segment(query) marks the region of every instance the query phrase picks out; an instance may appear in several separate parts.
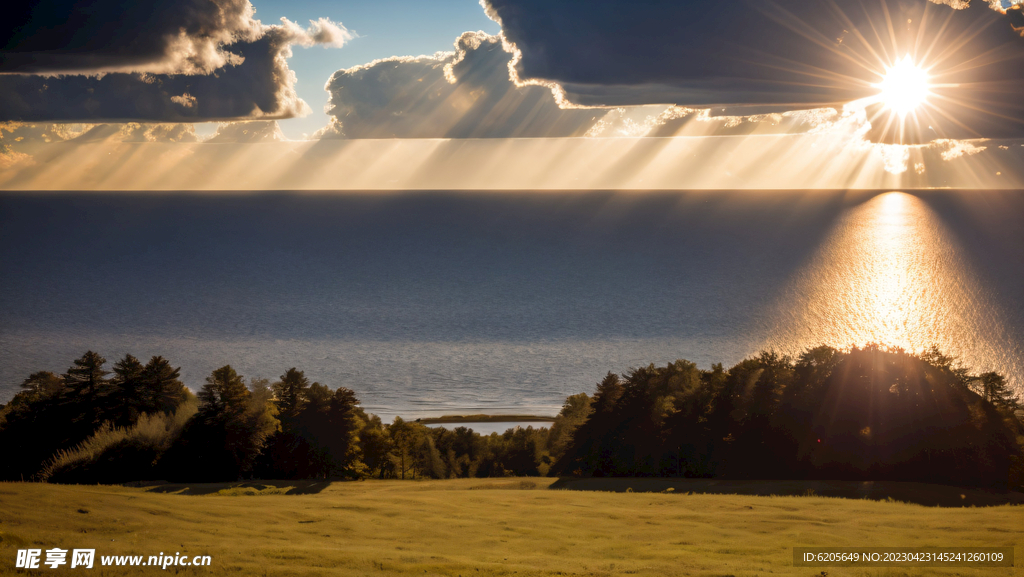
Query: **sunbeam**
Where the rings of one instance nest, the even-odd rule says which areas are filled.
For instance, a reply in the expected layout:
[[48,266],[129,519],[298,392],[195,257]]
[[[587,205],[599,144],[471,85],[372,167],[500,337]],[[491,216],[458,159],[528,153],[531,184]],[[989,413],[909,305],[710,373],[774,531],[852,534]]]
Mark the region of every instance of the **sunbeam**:
[[665,189],[864,189],[950,187],[977,189],[1004,189],[1024,186],[1024,147],[1020,143],[941,141],[928,146],[870,145],[856,135],[860,119],[837,116],[833,124],[806,134],[758,134],[717,136],[714,124],[698,121],[685,124],[685,137],[470,139],[372,139],[241,144],[179,143],[65,143],[26,148],[26,158],[0,172],[0,187],[11,190],[333,190],[460,189],[464,190]]

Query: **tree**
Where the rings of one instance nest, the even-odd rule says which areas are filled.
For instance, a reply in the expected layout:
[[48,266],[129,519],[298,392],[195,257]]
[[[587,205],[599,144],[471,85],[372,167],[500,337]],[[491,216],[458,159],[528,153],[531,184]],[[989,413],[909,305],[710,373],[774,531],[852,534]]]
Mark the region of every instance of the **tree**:
[[375,415],[370,415],[365,421],[359,435],[359,446],[363,461],[366,465],[368,474],[372,475],[376,474],[381,478],[392,475],[393,470],[390,458],[392,447],[390,438],[385,431],[380,418]]
[[595,413],[609,413],[613,411],[623,393],[624,389],[618,375],[608,372],[602,381],[598,384],[593,399],[593,407]]
[[358,406],[359,402],[352,390],[340,386],[335,392],[331,400],[329,414],[330,432],[325,439],[320,440],[328,452],[332,465],[332,472],[336,474],[354,474],[359,468],[360,453],[358,439],[359,433],[362,427],[362,422],[358,414]]
[[58,393],[63,389],[64,384],[61,378],[52,372],[46,371],[40,371],[30,375],[21,384],[21,388],[36,397],[49,397]]
[[304,412],[313,413],[326,413],[329,409],[333,393],[330,388],[317,382],[313,382],[305,392],[306,402],[304,408]]
[[533,427],[524,428],[508,429],[502,436],[504,442],[503,453],[500,463],[507,473],[516,476],[535,476],[539,474],[538,467],[538,449]]
[[303,371],[300,371],[293,367],[280,377],[280,381],[274,384],[273,388],[276,398],[281,421],[288,428],[302,411],[306,403],[306,392],[310,384]]
[[206,383],[197,396],[200,402],[200,409],[199,414],[204,418],[218,419],[227,416],[237,416],[245,411],[250,394],[241,376],[229,365],[214,370],[206,379]]
[[448,470],[442,459],[441,455],[434,442],[433,438],[430,434],[426,434],[419,437],[414,450],[413,459],[418,470],[424,475],[436,479],[443,479],[448,477]]
[[[968,388],[972,379],[969,374],[969,369],[959,364],[958,359],[953,356],[943,354],[936,345],[933,345],[920,355],[920,359],[934,367],[953,376],[960,387]],[[867,349],[879,349],[878,345],[868,345]],[[891,352],[903,353],[902,349],[894,349]]]
[[391,456],[397,475],[404,480],[407,473],[413,474],[413,451],[417,437],[413,424],[406,421],[396,416],[392,424],[388,426],[388,432],[393,449]]
[[597,386],[591,402],[592,409],[586,421],[577,428],[561,459],[557,461],[551,470],[556,475],[590,475],[609,466],[609,455],[608,446],[611,441],[612,434],[619,421],[616,411],[625,391],[624,386],[618,375],[608,372]]
[[720,364],[699,373],[699,384],[693,385],[692,363],[676,362],[664,367],[645,366],[628,372],[624,381],[610,374],[597,387],[589,417],[574,432],[566,454],[551,468],[555,474],[592,475],[660,475],[867,479],[935,482],[1006,487],[1008,468],[1024,455],[1024,427],[1005,410],[1018,404],[1002,376],[991,372],[975,376],[935,349],[918,356],[899,349],[870,345],[843,352],[825,346],[806,351],[796,360],[767,351],[724,370]]
[[592,411],[591,404],[591,399],[585,392],[567,397],[549,432],[547,446],[551,458],[556,460],[564,454],[571,439],[577,428],[584,423]]
[[105,378],[108,373],[102,369],[105,360],[95,352],[89,351],[77,359],[59,381],[54,374],[43,371],[32,374],[23,383],[24,389],[0,413],[0,446],[4,447],[4,458],[0,460],[0,478],[10,479],[29,478],[39,471],[46,459],[59,450],[67,449],[89,437],[110,413],[106,407],[103,393],[107,383]]
[[980,374],[977,378],[981,388],[983,397],[995,406],[1012,410],[1018,408],[1019,404],[1013,391],[1008,385],[1004,377],[998,373],[992,372]]
[[94,394],[107,382],[105,378],[109,373],[102,368],[107,361],[98,354],[90,350],[81,357],[75,360],[72,365],[63,376],[64,381],[73,391],[81,393],[84,389],[89,395]]
[[145,392],[143,388],[143,377],[144,367],[138,359],[127,353],[124,358],[115,363],[113,367],[114,376],[111,381],[115,391],[115,396],[112,409],[115,425],[119,427],[128,427],[136,421],[139,415],[147,410]]
[[169,475],[184,480],[234,480],[245,474],[251,472],[268,439],[279,427],[271,391],[264,380],[253,380],[252,392],[231,366],[227,365],[213,371],[198,395],[200,407],[168,459],[171,464],[168,468]]
[[160,356],[153,356],[143,369],[142,381],[145,392],[145,404],[147,411],[169,413],[174,411],[187,397],[189,393],[179,379],[180,369],[172,367],[169,361]]

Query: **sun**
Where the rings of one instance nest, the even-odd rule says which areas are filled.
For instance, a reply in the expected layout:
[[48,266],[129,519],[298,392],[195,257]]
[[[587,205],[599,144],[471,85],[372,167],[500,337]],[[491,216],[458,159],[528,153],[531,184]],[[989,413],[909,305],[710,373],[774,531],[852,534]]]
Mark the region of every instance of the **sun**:
[[892,67],[886,67],[886,73],[881,82],[873,85],[880,90],[878,99],[890,110],[902,118],[926,102],[930,93],[929,74],[914,62],[908,54],[903,59],[898,61]]

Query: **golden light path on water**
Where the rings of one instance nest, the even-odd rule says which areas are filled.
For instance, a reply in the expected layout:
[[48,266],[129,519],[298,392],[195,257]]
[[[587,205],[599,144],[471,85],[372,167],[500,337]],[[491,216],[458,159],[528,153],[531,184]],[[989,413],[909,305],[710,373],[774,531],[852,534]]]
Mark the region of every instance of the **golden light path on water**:
[[791,354],[821,343],[841,347],[877,343],[919,351],[936,344],[944,353],[956,356],[975,372],[998,370],[1017,385],[1024,365],[1019,343],[1007,333],[1002,322],[1003,317],[951,232],[920,198],[901,192],[886,192],[851,210],[837,225],[814,257],[796,276],[779,303],[779,313],[768,346]]

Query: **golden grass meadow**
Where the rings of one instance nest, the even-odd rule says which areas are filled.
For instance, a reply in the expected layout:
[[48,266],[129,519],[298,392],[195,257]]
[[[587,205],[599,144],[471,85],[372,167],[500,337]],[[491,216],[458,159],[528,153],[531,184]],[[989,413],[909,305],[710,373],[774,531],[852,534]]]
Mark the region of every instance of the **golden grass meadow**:
[[[42,574],[133,575],[154,573],[235,575],[470,576],[638,575],[645,576],[700,575],[871,575],[1024,575],[1019,558],[1015,568],[954,569],[921,567],[903,568],[793,567],[793,546],[1014,546],[1019,557],[1024,549],[1024,505],[938,507],[902,502],[815,496],[813,488],[798,497],[690,493],[686,489],[707,488],[709,480],[625,479],[569,482],[548,478],[514,478],[425,481],[267,482],[141,486],[67,486],[31,483],[0,483],[0,574]],[[13,569],[17,548],[96,548],[96,566],[90,570],[46,567],[29,571]],[[210,567],[99,567],[100,556],[178,554],[212,556]],[[925,492],[948,493],[958,488],[907,484],[925,502]],[[792,491],[791,483],[778,483],[779,492]],[[985,497],[975,489],[964,501]],[[603,490],[554,490],[565,486]],[[768,481],[758,492],[774,490]]]

